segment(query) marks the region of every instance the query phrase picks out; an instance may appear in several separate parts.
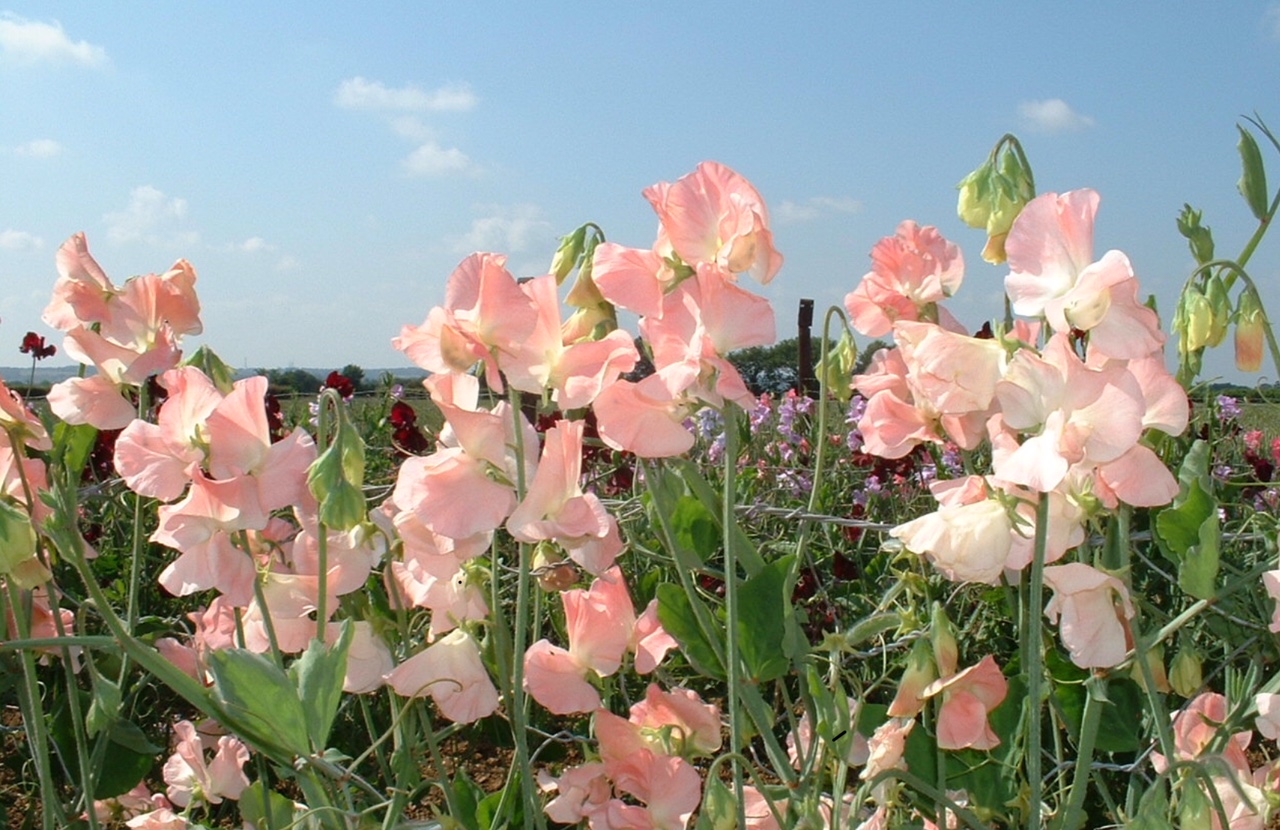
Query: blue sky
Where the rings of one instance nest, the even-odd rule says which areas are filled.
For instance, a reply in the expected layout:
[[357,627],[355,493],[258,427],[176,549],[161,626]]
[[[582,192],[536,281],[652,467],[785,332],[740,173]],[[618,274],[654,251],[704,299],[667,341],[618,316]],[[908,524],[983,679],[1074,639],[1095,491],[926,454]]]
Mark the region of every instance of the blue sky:
[[[997,313],[1004,271],[980,261],[983,237],[955,219],[956,184],[1008,130],[1021,136],[1043,193],[1089,186],[1102,192],[1096,250],[1124,249],[1166,317],[1192,260],[1173,222],[1184,201],[1203,209],[1222,253],[1237,253],[1254,226],[1237,193],[1236,122],[1254,111],[1280,129],[1280,4],[1240,2],[1207,7],[1164,3],[686,3],[367,3],[347,10],[314,3],[143,4],[11,3],[0,10],[0,364],[21,365],[17,347],[28,328],[51,335],[39,318],[55,278],[54,252],[68,235],[83,230],[97,259],[117,282],[187,257],[199,271],[206,333],[200,338],[235,366],[407,366],[389,340],[442,300],[444,283],[456,263],[473,250],[504,251],[517,275],[543,273],[560,236],[591,220],[620,244],[650,246],[657,222],[640,190],[715,158],[752,179],[770,205],[785,269],[764,293],[776,303],[780,337],[792,335],[798,298],[837,305],[868,268],[870,247],[907,217],[937,227],[965,250],[969,276],[952,308],[970,327]],[[1250,264],[1274,316],[1280,317],[1280,239],[1271,239]],[[1269,153],[1272,181],[1280,183],[1280,157]],[[1210,368],[1230,375],[1226,353]]]

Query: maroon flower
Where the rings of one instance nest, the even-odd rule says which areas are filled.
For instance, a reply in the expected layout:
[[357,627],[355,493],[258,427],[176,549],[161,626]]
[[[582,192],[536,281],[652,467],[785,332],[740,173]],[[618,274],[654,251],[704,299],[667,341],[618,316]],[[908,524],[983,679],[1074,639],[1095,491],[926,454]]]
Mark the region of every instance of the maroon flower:
[[327,377],[322,388],[331,388],[337,390],[339,394],[344,400],[352,398],[355,393],[355,387],[353,382],[347,377],[336,371],[332,371]]
[[411,454],[420,454],[428,449],[428,441],[416,425],[417,413],[410,405],[401,401],[396,401],[392,406],[389,416],[389,420],[393,428],[392,438],[395,445],[404,452]]
[[51,357],[57,352],[56,346],[50,344],[46,345],[45,338],[29,330],[23,338],[19,351],[24,354],[31,354],[34,360],[39,360]]

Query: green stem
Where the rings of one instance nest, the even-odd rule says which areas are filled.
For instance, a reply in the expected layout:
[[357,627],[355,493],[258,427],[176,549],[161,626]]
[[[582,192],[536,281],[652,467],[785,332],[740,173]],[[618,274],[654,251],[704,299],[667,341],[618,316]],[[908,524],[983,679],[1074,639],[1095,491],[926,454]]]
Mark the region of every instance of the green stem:
[[1027,683],[1027,772],[1030,795],[1028,827],[1041,827],[1042,793],[1042,754],[1041,749],[1043,705],[1043,660],[1042,623],[1044,572],[1050,516],[1050,500],[1047,493],[1042,493],[1037,508],[1034,557],[1031,564],[1030,581],[1025,610],[1026,616],[1024,655]]
[[[739,687],[742,682],[738,625],[738,573],[737,546],[732,529],[735,525],[736,495],[736,472],[739,452],[738,409],[733,403],[725,403],[723,414],[725,437],[724,470],[722,514],[726,624],[726,646],[725,665],[727,677],[727,701],[730,735],[730,751],[736,754],[742,751],[742,731],[739,712]],[[743,794],[744,781],[740,761],[735,757],[731,762],[738,827],[746,827],[745,805]]]
[[1086,818],[1084,804],[1092,774],[1092,762],[1101,715],[1102,704],[1106,702],[1106,679],[1101,675],[1093,675],[1085,682],[1086,696],[1069,799],[1060,820],[1053,823],[1052,830],[1074,830],[1082,826]]
[[[51,760],[49,752],[50,740],[45,730],[45,716],[41,702],[34,657],[31,651],[23,650],[18,654],[22,665],[22,682],[19,686],[19,701],[24,730],[35,761],[41,794],[43,827],[47,830],[53,830],[66,825],[66,817],[61,800],[57,796],[58,788],[54,780]],[[10,580],[6,580],[5,585],[9,598],[9,608],[17,624],[19,638],[30,639],[29,616],[22,601],[21,591]]]

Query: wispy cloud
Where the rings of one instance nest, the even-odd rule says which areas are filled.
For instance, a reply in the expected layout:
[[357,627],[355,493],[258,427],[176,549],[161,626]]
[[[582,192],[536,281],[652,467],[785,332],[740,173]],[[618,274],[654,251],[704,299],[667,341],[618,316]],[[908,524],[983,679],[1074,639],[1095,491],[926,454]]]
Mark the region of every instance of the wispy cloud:
[[41,249],[44,245],[43,239],[28,232],[10,229],[0,232],[0,249],[19,251]]
[[334,105],[347,109],[373,111],[383,118],[393,133],[417,145],[401,162],[402,169],[410,176],[440,176],[479,172],[480,168],[465,152],[442,142],[436,129],[422,120],[422,114],[471,111],[477,105],[477,98],[465,84],[446,85],[434,90],[425,90],[413,84],[393,88],[358,76],[341,82],[334,94]]
[[419,146],[403,160],[404,169],[413,176],[434,176],[465,172],[476,172],[478,168],[465,153],[456,148],[445,148],[434,142],[428,142]]
[[1018,113],[1025,128],[1042,133],[1057,133],[1082,130],[1094,126],[1094,119],[1078,112],[1060,98],[1026,101],[1019,104]]
[[58,21],[46,22],[28,20],[11,13],[1,13],[0,18],[0,53],[7,59],[20,64],[29,65],[44,63],[70,63],[92,68],[104,67],[109,62],[105,48],[82,40],[73,42]]
[[852,214],[862,210],[864,203],[851,197],[815,196],[800,202],[785,200],[774,208],[773,213],[779,223],[790,224],[814,220],[824,215],[835,213]]
[[169,245],[173,244],[192,245],[199,241],[199,234],[185,227],[188,205],[185,199],[168,196],[151,185],[144,185],[131,190],[129,204],[121,211],[108,213],[104,217],[109,238],[116,242],[144,242],[155,245]]
[[465,84],[448,85],[429,91],[411,84],[396,88],[389,87],[378,81],[372,81],[359,76],[342,81],[335,93],[334,100],[337,105],[344,108],[400,111],[404,112],[449,111],[468,111],[474,108],[477,102],[476,97]]
[[499,251],[509,253],[521,252],[528,249],[540,241],[555,242],[555,235],[551,224],[544,219],[541,208],[530,203],[511,206],[487,205],[478,207],[487,214],[474,219],[469,232],[454,240],[453,247],[458,253],[469,253],[477,251]]
[[1272,3],[1264,12],[1262,21],[1264,33],[1272,40],[1280,41],[1280,3]]
[[38,139],[24,143],[13,148],[13,152],[19,156],[34,158],[49,158],[59,155],[64,149],[63,145],[53,139]]

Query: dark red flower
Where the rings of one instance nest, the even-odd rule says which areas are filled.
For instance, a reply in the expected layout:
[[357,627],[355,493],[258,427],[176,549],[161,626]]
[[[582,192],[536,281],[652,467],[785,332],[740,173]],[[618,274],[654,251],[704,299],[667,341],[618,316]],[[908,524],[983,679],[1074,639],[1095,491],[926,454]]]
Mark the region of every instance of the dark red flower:
[[355,387],[353,382],[347,377],[336,371],[332,371],[327,377],[322,388],[331,388],[337,390],[340,396],[345,399],[349,399],[353,397],[355,393]]
[[56,346],[50,344],[46,345],[44,336],[29,331],[23,338],[19,351],[24,354],[31,354],[34,360],[39,360],[51,357],[57,352]]
[[396,447],[407,454],[419,454],[425,452],[429,447],[429,443],[416,424],[417,418],[417,412],[409,404],[397,400],[392,406],[389,416],[389,420],[393,428],[392,439]]

